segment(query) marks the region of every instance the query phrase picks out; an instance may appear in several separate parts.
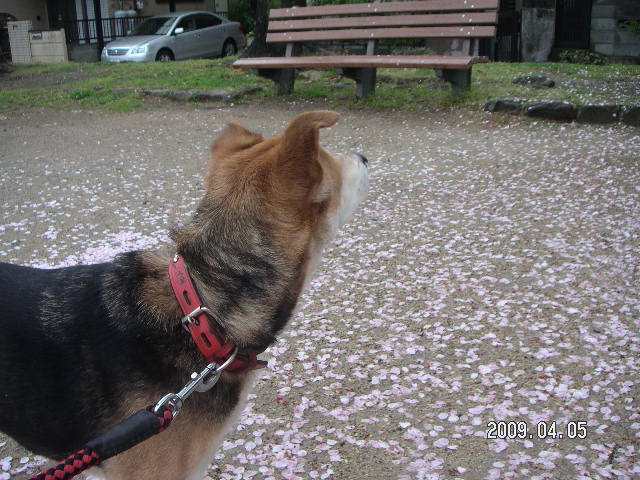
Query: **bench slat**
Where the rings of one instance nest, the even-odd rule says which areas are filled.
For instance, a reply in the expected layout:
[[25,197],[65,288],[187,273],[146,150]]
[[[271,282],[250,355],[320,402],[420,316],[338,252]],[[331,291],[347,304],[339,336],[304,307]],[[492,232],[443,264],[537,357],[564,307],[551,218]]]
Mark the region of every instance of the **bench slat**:
[[328,29],[337,28],[372,27],[407,26],[469,25],[476,25],[480,24],[495,25],[497,21],[497,12],[473,12],[471,13],[437,14],[427,15],[393,15],[352,17],[315,19],[270,21],[268,26],[269,32],[296,30]]
[[311,41],[336,40],[386,39],[419,38],[486,38],[495,37],[495,26],[462,26],[460,27],[418,27],[396,28],[364,29],[354,29],[319,31],[286,32],[268,33],[266,43],[300,42]]
[[374,13],[415,12],[452,11],[465,11],[497,9],[499,0],[433,0],[429,1],[418,1],[375,3],[368,3],[333,5],[323,6],[270,9],[270,19],[287,18],[298,18],[329,15],[367,14]]
[[232,64],[236,68],[255,68],[259,69],[266,68],[350,68],[427,68],[464,70],[476,63],[483,63],[488,61],[487,57],[465,56],[405,56],[383,55],[354,55],[350,56],[320,56],[298,57],[262,57],[238,59]]

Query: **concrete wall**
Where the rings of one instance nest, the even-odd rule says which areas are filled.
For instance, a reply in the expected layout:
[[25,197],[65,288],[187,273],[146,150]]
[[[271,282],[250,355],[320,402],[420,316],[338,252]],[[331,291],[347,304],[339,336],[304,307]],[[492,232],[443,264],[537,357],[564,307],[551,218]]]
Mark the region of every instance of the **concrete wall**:
[[68,55],[70,61],[79,62],[96,62],[100,61],[99,53],[97,49],[97,44],[85,44],[81,45],[77,44],[68,44]]
[[67,48],[64,29],[55,31],[34,31],[30,32],[30,39],[32,58],[32,62],[53,63],[68,62]]
[[48,15],[45,0],[2,0],[0,3],[0,11],[10,13],[17,17],[18,20],[31,20],[33,29],[49,29]]
[[598,53],[610,56],[635,58],[640,60],[640,36],[624,29],[621,24],[622,21],[630,19],[640,19],[640,0],[594,0],[592,10],[591,33],[591,49]]

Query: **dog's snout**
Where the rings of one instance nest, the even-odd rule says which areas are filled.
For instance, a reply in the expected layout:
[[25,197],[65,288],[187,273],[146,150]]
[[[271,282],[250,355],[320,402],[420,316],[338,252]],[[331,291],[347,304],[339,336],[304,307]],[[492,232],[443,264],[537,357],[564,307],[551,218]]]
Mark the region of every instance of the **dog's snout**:
[[368,166],[369,161],[368,160],[364,155],[360,153],[356,153],[356,154],[360,159],[364,165]]

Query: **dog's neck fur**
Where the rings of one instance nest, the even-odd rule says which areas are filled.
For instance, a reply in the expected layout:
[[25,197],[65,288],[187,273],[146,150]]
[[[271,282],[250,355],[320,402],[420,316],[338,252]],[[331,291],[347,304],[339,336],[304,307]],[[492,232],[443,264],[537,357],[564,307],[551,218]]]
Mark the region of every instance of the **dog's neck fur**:
[[288,263],[272,240],[268,225],[258,220],[259,216],[250,214],[227,216],[220,210],[203,201],[191,223],[172,232],[172,237],[176,243],[176,250],[184,259],[204,305],[211,310],[216,318],[224,327],[229,338],[241,349],[264,350],[275,341],[275,335],[282,329],[292,313],[302,284],[296,277],[296,269]]
[[[277,334],[291,317],[304,281],[302,269],[281,251],[282,247],[273,242],[269,228],[257,214],[225,215],[221,209],[213,208],[210,201],[204,199],[190,223],[170,231],[175,247],[163,252],[137,251],[117,256],[105,277],[103,298],[109,312],[129,312],[129,318],[114,319],[114,328],[129,329],[150,347],[159,350],[166,359],[181,371],[189,371],[202,366],[203,359],[189,335],[183,330],[180,320],[183,315],[173,292],[168,275],[168,263],[176,252],[182,256],[202,302],[222,325],[228,338],[241,349],[262,351],[274,342]],[[138,266],[132,272],[131,265]]]

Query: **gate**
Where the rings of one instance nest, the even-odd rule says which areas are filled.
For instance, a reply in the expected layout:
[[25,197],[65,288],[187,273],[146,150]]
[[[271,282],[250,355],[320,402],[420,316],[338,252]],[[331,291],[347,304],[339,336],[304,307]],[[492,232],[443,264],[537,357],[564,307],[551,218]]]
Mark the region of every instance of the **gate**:
[[520,12],[514,10],[512,11],[500,11],[498,14],[497,35],[496,37],[495,52],[493,60],[503,62],[520,62]]
[[557,0],[556,17],[556,41],[555,46],[558,48],[581,48],[588,49],[590,40],[590,31],[592,0]]
[[520,61],[520,12],[516,10],[516,4],[515,0],[501,0],[499,9],[496,34],[496,38],[486,42],[481,41],[479,54],[488,56],[492,61],[507,62],[516,62]]

